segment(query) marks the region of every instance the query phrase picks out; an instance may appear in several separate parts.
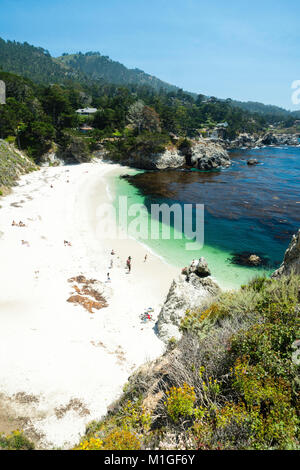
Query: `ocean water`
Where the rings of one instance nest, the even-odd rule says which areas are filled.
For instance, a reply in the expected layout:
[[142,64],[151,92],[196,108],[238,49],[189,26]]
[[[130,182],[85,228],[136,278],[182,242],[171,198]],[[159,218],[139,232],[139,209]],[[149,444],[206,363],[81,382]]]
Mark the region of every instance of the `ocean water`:
[[[160,236],[158,240],[151,239],[149,227],[148,238],[139,240],[169,263],[181,268],[189,264],[192,259],[204,256],[208,261],[213,276],[223,288],[236,288],[245,283],[258,274],[271,274],[280,264],[291,237],[300,227],[300,148],[279,148],[270,147],[262,149],[232,151],[232,167],[223,170],[211,172],[177,170],[154,172],[129,171],[130,175],[127,179],[119,178],[114,181],[115,203],[118,207],[118,196],[128,196],[128,204],[143,204],[147,209],[140,216],[150,224],[151,217],[150,210],[153,203],[181,204],[204,204],[204,246],[194,251],[186,251],[187,240],[182,233],[178,234],[171,223],[171,235],[169,240],[162,239],[163,224],[157,220]],[[264,267],[255,268],[233,264],[232,256],[244,252],[262,255],[266,263]],[[248,158],[256,158],[261,163],[256,166],[247,166]],[[197,216],[194,210],[193,218]]]

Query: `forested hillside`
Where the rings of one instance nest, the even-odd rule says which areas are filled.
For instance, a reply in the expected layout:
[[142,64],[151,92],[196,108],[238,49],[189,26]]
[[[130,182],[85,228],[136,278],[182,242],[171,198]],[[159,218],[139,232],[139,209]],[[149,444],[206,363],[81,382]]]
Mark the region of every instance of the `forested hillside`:
[[247,101],[249,102],[244,102],[233,100],[228,100],[233,106],[238,107],[246,111],[259,114],[276,117],[279,121],[282,118],[290,118],[291,120],[300,119],[300,111],[296,111],[292,112],[280,107],[272,105],[267,105],[257,102]]
[[90,79],[97,80],[101,79],[106,82],[121,85],[128,85],[132,84],[139,85],[148,85],[158,92],[161,88],[166,91],[175,91],[179,88],[165,82],[138,69],[128,69],[122,64],[111,59],[107,56],[103,56],[98,52],[89,52],[85,54],[80,53],[71,55],[65,54],[57,59],[58,62],[79,73],[88,76]]
[[33,46],[26,43],[20,43],[13,41],[5,41],[0,38],[0,68],[4,71],[10,72],[24,77],[29,78],[38,83],[58,83],[66,81],[68,79],[74,79],[78,78],[76,73],[64,67],[60,63],[56,63],[50,55],[48,51],[42,48]]
[[36,47],[26,43],[21,43],[13,41],[6,41],[0,38],[0,68],[5,71],[17,74],[30,79],[38,83],[48,84],[53,83],[65,83],[69,80],[78,81],[82,83],[87,83],[92,80],[120,85],[147,85],[158,91],[161,88],[167,91],[177,91],[177,87],[164,82],[138,69],[128,69],[123,65],[97,52],[91,52],[84,54],[80,53],[71,55],[65,54],[61,57],[56,59],[52,57],[48,51],[40,47]]
[[[71,149],[76,147],[85,158],[100,145],[105,145],[112,157],[120,161],[133,152],[151,154],[160,151],[184,138],[204,137],[218,124],[226,122],[226,139],[233,139],[240,133],[261,133],[268,129],[268,125],[279,123],[286,128],[292,125],[295,117],[288,112],[279,116],[277,112],[266,114],[259,112],[250,112],[234,105],[232,100],[209,99],[203,95],[194,96],[182,90],[167,84],[138,70],[129,70],[122,65],[96,53],[65,55],[59,59],[53,59],[46,50],[31,45],[0,40],[0,79],[6,83],[7,103],[0,106],[0,138],[15,142],[19,149],[24,149],[38,164],[41,156],[56,144],[62,154],[72,154]],[[89,106],[97,109],[96,113],[90,116],[80,116],[75,110]],[[88,132],[82,131],[84,125],[89,128]]]

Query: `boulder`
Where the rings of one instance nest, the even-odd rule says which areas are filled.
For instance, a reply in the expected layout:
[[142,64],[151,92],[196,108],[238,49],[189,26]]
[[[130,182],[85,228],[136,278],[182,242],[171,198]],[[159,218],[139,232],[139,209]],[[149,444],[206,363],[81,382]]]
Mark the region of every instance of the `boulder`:
[[196,273],[199,277],[203,278],[207,277],[211,275],[211,272],[208,266],[208,264],[205,258],[203,257],[202,256],[199,260],[199,261],[196,268]]
[[257,255],[250,255],[249,258],[249,264],[250,264],[254,266],[258,266],[262,263],[262,259]]
[[286,251],[283,262],[279,269],[273,273],[272,277],[277,278],[283,276],[288,276],[293,272],[296,274],[300,274],[300,228],[297,234],[293,235],[292,239],[288,248]]
[[257,159],[250,159],[247,161],[247,165],[251,166],[258,165],[259,163]]
[[269,259],[266,257],[251,253],[247,252],[243,252],[239,253],[234,253],[231,258],[229,258],[230,262],[237,265],[254,267],[257,266],[267,266],[269,263]]

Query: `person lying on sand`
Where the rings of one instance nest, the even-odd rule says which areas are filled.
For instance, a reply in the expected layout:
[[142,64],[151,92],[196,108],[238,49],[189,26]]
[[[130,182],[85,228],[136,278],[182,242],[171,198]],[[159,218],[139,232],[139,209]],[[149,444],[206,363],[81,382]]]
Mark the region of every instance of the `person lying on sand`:
[[15,221],[13,220],[12,224],[10,225],[15,226],[17,225]]
[[21,227],[25,227],[26,225],[21,221],[20,220],[18,226]]
[[71,242],[70,242],[66,240],[64,240],[64,246],[72,246]]
[[29,247],[30,245],[28,241],[22,240],[21,242],[23,243],[21,244]]

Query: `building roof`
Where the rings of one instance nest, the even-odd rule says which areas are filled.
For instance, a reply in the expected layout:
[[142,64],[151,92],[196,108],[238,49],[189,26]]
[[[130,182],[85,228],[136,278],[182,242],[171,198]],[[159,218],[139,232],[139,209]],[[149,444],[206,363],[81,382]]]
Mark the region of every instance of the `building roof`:
[[82,126],[81,125],[80,130],[85,131],[95,130],[94,129],[94,128],[90,126]]
[[81,114],[93,114],[97,112],[97,108],[90,108],[89,107],[85,108],[76,110],[76,113]]

